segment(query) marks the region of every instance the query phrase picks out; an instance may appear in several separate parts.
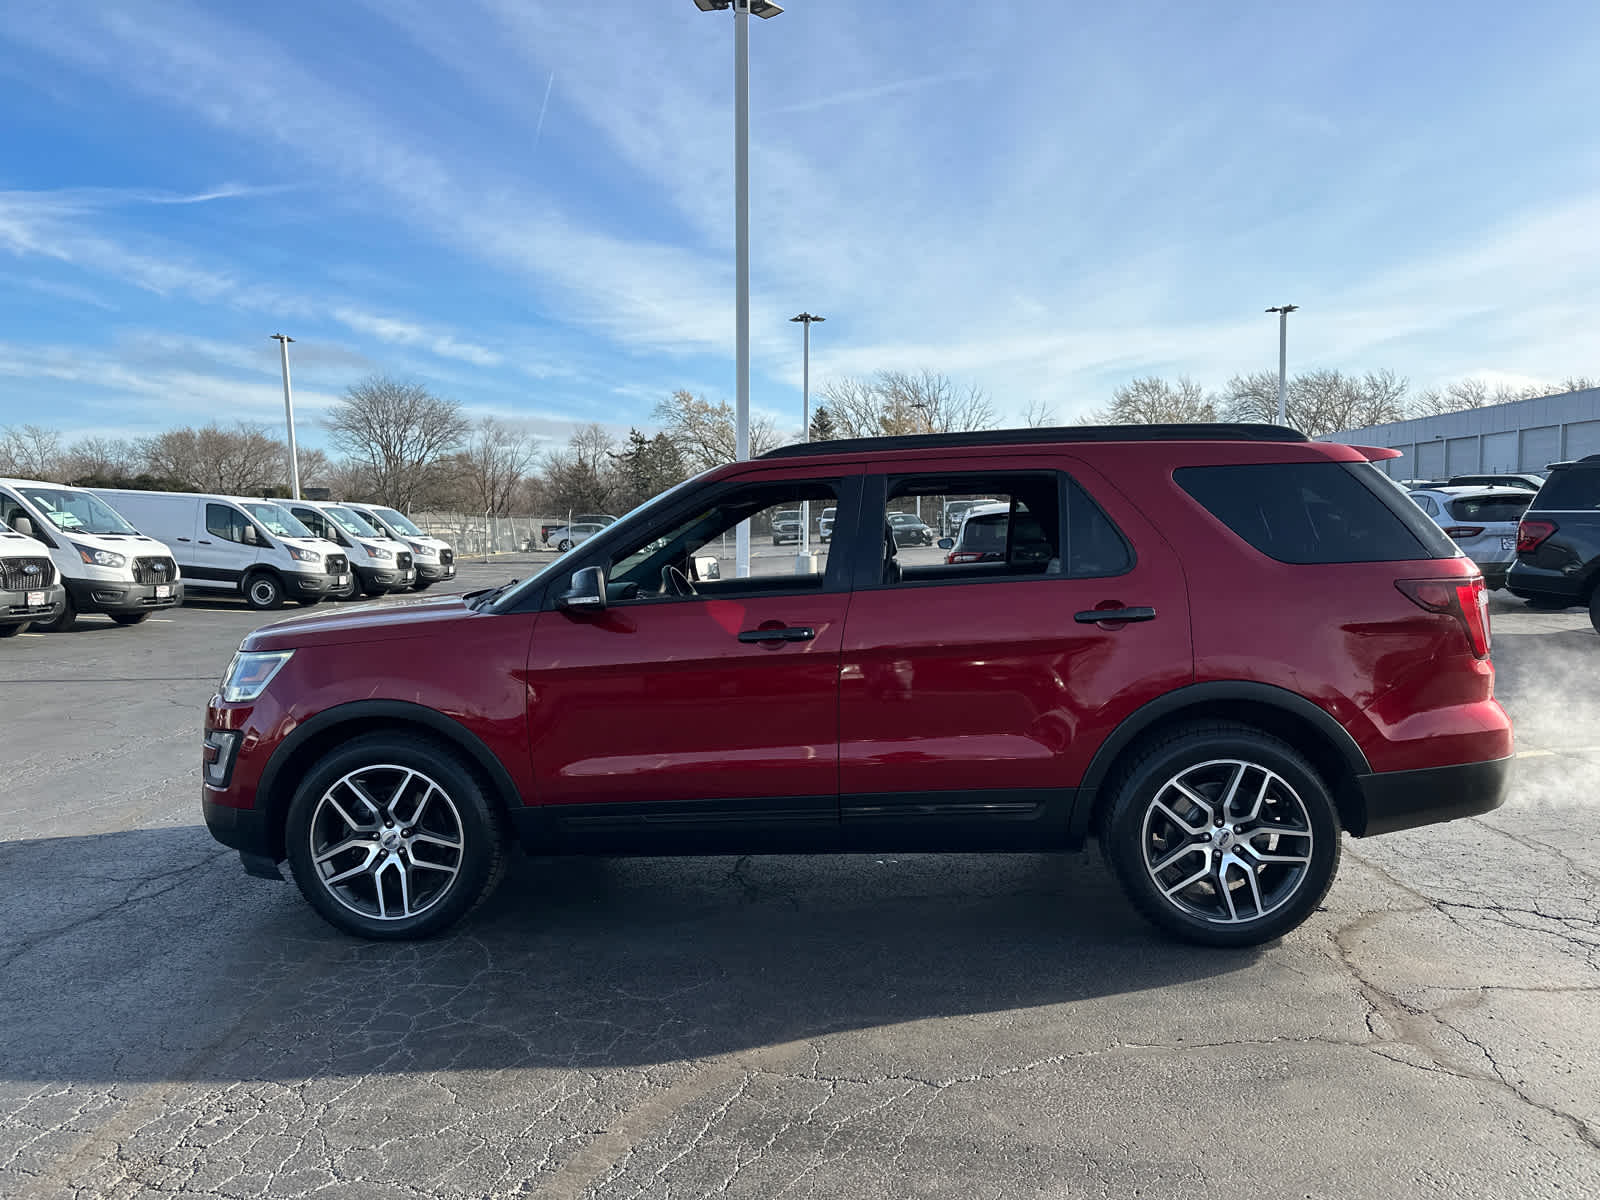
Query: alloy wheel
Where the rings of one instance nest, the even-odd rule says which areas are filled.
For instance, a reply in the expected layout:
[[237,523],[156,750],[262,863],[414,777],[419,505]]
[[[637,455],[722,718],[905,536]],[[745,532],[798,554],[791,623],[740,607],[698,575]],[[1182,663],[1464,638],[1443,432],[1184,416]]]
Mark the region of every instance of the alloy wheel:
[[1184,768],[1156,790],[1143,815],[1140,844],[1145,869],[1168,904],[1190,916],[1220,925],[1241,925],[1261,920],[1286,905],[1309,875],[1314,843],[1313,826],[1304,800],[1282,775],[1258,763],[1233,758],[1210,760]]
[[435,780],[414,768],[378,763],[349,772],[330,785],[317,802],[310,821],[309,846],[316,876],[327,893],[349,910],[373,920],[396,921],[417,917],[442,901],[462,869],[465,850],[465,830],[455,802]]

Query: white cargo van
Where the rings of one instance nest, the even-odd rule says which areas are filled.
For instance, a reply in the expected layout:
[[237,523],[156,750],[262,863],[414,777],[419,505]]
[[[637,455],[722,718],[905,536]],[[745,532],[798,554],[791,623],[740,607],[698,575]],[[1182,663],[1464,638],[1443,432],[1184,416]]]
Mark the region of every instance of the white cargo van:
[[327,501],[283,500],[281,504],[314,534],[339,546],[347,554],[354,580],[353,589],[369,597],[411,589],[416,581],[412,552],[406,544],[392,539],[345,506]]
[[112,506],[88,490],[39,481],[0,478],[0,523],[45,544],[66,592],[63,605],[52,618],[35,621],[35,627],[52,631],[70,629],[80,614],[103,612],[121,625],[135,625],[145,620],[150,612],[180,604],[183,594],[182,575],[167,544],[143,533]]
[[48,547],[36,540],[0,526],[0,638],[10,638],[22,633],[35,621],[47,623],[56,618],[65,602],[65,588],[61,585]]
[[361,503],[346,503],[345,507],[350,508],[369,523],[411,548],[416,574],[415,589],[420,591],[434,583],[453,578],[456,572],[453,547],[449,543],[425,534],[408,518],[392,508]]
[[316,537],[277,502],[217,495],[102,489],[93,489],[140,527],[158,535],[171,545],[190,594],[241,594],[252,609],[275,610],[289,597],[306,606],[350,588],[352,578],[347,558],[335,545]]

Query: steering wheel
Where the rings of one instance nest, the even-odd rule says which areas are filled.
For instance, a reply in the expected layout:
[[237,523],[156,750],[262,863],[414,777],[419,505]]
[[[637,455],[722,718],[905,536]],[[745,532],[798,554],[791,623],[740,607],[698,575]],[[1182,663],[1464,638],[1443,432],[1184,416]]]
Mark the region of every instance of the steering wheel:
[[663,589],[669,594],[679,597],[691,597],[698,594],[687,575],[675,565],[669,564],[662,568],[661,575]]

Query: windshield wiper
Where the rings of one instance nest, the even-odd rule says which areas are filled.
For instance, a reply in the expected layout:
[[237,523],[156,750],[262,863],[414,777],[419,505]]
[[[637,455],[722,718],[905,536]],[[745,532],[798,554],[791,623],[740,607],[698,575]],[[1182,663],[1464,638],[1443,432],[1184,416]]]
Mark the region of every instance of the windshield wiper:
[[513,579],[485,593],[476,593],[472,595],[481,595],[481,599],[474,600],[472,606],[475,611],[480,611],[488,605],[493,603],[512,587],[521,581],[518,579]]

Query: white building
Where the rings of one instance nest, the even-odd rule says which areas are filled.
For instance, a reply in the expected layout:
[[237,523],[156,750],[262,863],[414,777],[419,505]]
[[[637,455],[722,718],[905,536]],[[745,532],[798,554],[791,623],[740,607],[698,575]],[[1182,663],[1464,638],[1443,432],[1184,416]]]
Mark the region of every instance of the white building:
[[1430,417],[1417,418],[1322,436],[1316,440],[1389,447],[1402,451],[1402,457],[1379,463],[1394,478],[1435,479],[1454,475],[1498,472],[1543,471],[1549,463],[1600,453],[1600,387],[1581,391],[1533,398]]

